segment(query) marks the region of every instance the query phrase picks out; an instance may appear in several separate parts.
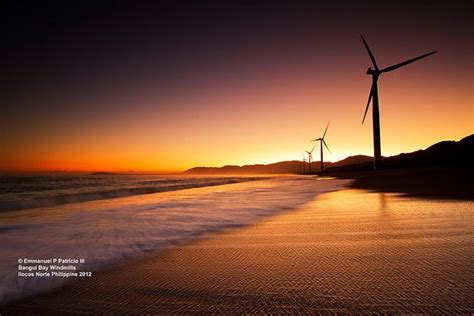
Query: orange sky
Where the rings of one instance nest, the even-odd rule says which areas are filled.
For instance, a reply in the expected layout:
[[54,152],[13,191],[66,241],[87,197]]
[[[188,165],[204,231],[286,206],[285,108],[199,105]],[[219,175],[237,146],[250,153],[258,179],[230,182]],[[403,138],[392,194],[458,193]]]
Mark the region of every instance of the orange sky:
[[[49,125],[25,135],[12,135],[11,143],[7,144],[7,155],[2,156],[2,167],[9,170],[43,170],[176,171],[198,166],[221,166],[227,164],[237,164],[268,163],[285,160],[301,159],[303,150],[309,150],[312,146],[311,139],[320,136],[328,120],[332,122],[325,138],[333,154],[325,154],[328,161],[336,161],[355,154],[372,155],[372,141],[371,118],[362,126],[361,121],[370,82],[369,77],[359,73],[353,76],[360,80],[351,83],[351,78],[345,81],[329,78],[324,82],[317,78],[305,78],[289,75],[261,89],[235,89],[231,86],[218,93],[190,95],[176,102],[199,104],[204,104],[196,110],[179,113],[162,113],[153,111],[153,103],[160,103],[159,99],[149,101],[142,110],[123,115],[111,113],[97,122],[80,121],[76,126],[64,126],[61,133]],[[430,71],[430,67],[444,57],[440,54],[430,59],[406,69],[399,70],[400,74],[389,74],[382,78],[379,85],[381,109],[382,135],[382,153],[387,156],[420,149],[442,140],[457,140],[473,132],[473,121],[472,98],[469,85],[450,87],[443,74]],[[423,76],[423,72],[428,72],[430,76]]]
[[[325,153],[325,160],[336,161],[355,154],[372,155],[372,123],[370,111],[365,125],[360,125],[372,79],[364,73],[371,62],[356,32],[343,32],[344,36],[331,40],[336,50],[330,53],[321,43],[326,38],[310,37],[300,43],[316,42],[307,53],[295,52],[302,47],[289,47],[287,54],[266,60],[265,53],[247,65],[246,58],[232,65],[237,69],[243,64],[243,70],[210,70],[205,76],[191,72],[173,84],[172,92],[156,89],[164,82],[151,78],[142,86],[133,86],[133,94],[114,90],[105,97],[100,94],[77,92],[67,94],[25,99],[25,110],[12,110],[0,121],[2,128],[0,171],[34,171],[55,170],[78,171],[115,171],[174,172],[197,166],[239,165],[301,159],[303,151],[312,148],[310,140],[321,135],[327,122],[332,121],[325,139],[333,154]],[[387,66],[432,50],[439,50],[439,53],[390,73],[382,75],[379,84],[381,119],[382,155],[388,156],[425,148],[440,140],[458,140],[474,132],[472,69],[472,59],[466,59],[473,45],[434,37],[418,41],[412,36],[410,42],[405,42],[403,33],[388,39],[367,31],[366,36],[380,66]]]

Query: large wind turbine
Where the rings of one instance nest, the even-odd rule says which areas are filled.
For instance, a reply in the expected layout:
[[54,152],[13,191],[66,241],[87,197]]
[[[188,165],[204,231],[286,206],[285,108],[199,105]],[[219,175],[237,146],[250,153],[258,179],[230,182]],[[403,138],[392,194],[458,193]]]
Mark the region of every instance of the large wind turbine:
[[379,77],[382,73],[389,72],[404,66],[433,54],[437,51],[433,51],[391,66],[381,69],[378,68],[375,58],[363,36],[361,35],[362,40],[366,48],[372,62],[374,69],[369,67],[367,70],[367,74],[372,76],[372,85],[369,93],[369,97],[362,122],[363,125],[372,97],[373,99],[373,113],[373,131],[374,153],[374,170],[380,169],[381,154],[380,133],[379,103],[378,96],[378,91],[377,82]]
[[306,151],[307,155],[308,153],[309,169],[309,173],[311,173],[311,165],[313,161],[312,154],[313,151],[315,147],[314,145],[312,149],[310,150],[312,151]]
[[324,170],[323,159],[323,144],[330,153],[331,153],[324,139],[325,136],[327,132],[329,125],[329,121],[328,123],[324,133],[322,137],[312,140],[315,141],[320,141],[320,166],[321,174]]

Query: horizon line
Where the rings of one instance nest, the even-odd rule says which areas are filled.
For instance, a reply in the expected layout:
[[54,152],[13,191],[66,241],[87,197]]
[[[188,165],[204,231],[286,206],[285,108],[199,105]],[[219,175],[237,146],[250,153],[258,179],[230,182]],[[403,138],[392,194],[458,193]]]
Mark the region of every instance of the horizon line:
[[[109,173],[113,173],[121,175],[132,175],[136,174],[145,175],[165,175],[180,174],[194,168],[222,168],[228,166],[233,166],[240,167],[258,165],[268,165],[280,163],[285,162],[297,162],[299,163],[304,162],[300,159],[295,159],[291,160],[285,160],[277,161],[266,163],[256,163],[234,164],[226,164],[218,166],[202,166],[200,165],[178,170],[122,170],[104,169],[82,170],[69,170],[47,169],[26,169],[4,170],[0,170],[0,176],[10,175],[15,174],[25,174],[52,173],[77,174],[87,174],[100,172]],[[324,162],[334,163],[355,156],[362,156],[373,157],[369,155],[357,154],[355,155],[350,155],[342,159],[335,161],[326,161]],[[320,161],[318,159],[312,162],[315,163]]]

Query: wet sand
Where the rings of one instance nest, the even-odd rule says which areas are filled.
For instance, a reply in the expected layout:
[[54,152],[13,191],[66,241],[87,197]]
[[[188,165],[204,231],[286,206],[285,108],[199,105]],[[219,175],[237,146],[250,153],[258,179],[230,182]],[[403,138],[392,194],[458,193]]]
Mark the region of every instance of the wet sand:
[[353,179],[351,188],[369,190],[375,192],[384,192],[401,193],[407,196],[443,200],[449,199],[454,200],[474,200],[474,188],[473,184],[474,174],[474,167],[470,166],[454,166],[450,167],[442,167],[420,168],[400,169],[380,170],[376,172],[372,171],[349,171],[328,173],[334,177],[344,179]]
[[474,203],[470,201],[444,201],[405,197],[390,193],[375,193],[359,190],[343,190],[325,194],[291,212],[266,219],[254,225],[215,234],[172,250],[105,271],[96,272],[91,279],[83,279],[49,293],[15,303],[4,308],[4,314],[21,313],[115,313],[298,313],[335,312],[372,313],[474,313]]

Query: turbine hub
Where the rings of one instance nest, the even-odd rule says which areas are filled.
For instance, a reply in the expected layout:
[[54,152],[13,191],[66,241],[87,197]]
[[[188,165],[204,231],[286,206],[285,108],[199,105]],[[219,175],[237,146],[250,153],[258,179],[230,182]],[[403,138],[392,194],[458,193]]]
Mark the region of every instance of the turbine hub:
[[373,71],[373,69],[369,67],[367,70],[366,74],[370,75],[374,75],[376,73],[374,69]]

